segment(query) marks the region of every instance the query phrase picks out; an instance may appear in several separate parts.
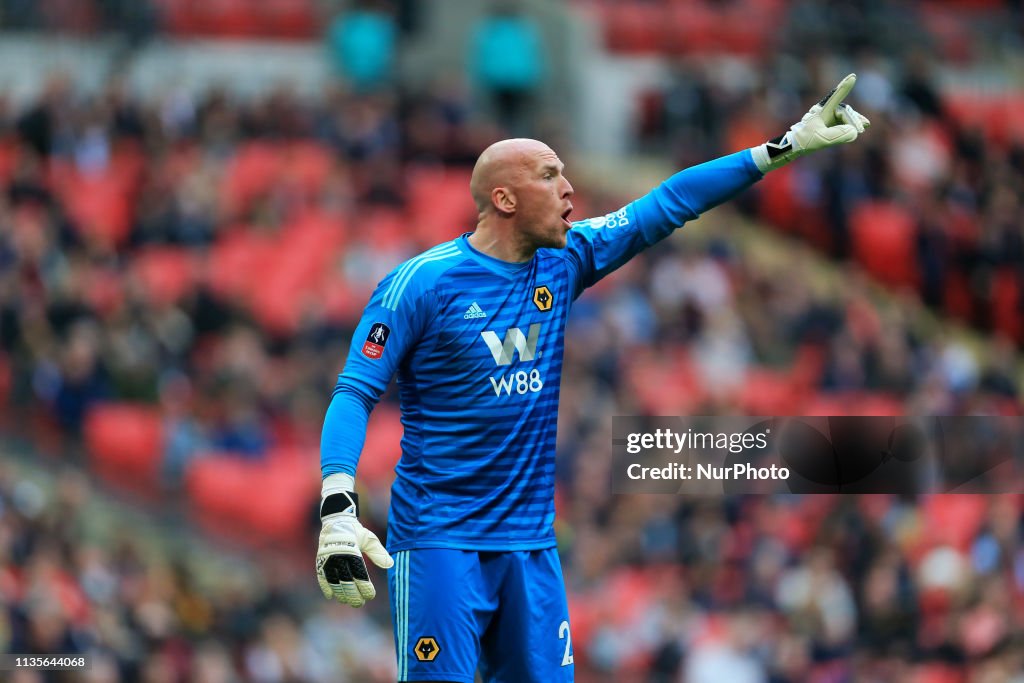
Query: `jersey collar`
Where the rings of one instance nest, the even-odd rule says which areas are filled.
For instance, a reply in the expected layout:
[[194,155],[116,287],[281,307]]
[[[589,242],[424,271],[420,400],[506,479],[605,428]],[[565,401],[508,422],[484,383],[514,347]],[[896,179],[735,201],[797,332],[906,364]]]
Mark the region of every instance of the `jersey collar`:
[[510,263],[487,255],[475,249],[470,243],[468,238],[472,233],[466,232],[457,239],[460,247],[480,265],[506,278],[512,279],[529,269],[537,255],[525,262],[519,263]]

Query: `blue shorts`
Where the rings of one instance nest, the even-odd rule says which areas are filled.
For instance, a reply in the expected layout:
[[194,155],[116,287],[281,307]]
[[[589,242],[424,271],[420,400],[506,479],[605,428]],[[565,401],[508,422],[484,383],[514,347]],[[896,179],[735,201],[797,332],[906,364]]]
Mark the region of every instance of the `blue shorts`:
[[474,683],[477,668],[487,683],[573,682],[574,670],[565,588],[556,548],[530,551],[487,552],[446,549],[416,549],[394,553],[395,566],[388,570],[391,610],[394,627],[399,681],[453,681],[459,683]]

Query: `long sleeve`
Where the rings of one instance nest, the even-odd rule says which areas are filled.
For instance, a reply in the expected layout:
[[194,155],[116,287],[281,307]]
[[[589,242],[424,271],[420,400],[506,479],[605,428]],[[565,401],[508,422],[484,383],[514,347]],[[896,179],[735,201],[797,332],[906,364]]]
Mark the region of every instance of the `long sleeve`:
[[336,473],[345,473],[355,477],[356,468],[365,439],[369,415],[379,399],[380,394],[346,379],[344,375],[340,375],[326,414],[321,437],[321,469],[323,478]]
[[709,161],[676,173],[650,192],[616,212],[576,223],[568,234],[567,257],[576,274],[575,296],[622,265],[639,252],[667,236],[678,227],[731,198],[764,176],[753,161],[750,149]]
[[[429,253],[402,265],[382,280],[371,297],[354,332],[344,370],[340,375],[325,417],[321,438],[321,464],[322,476],[343,472],[354,476],[365,438],[369,415],[407,355],[421,342],[424,330],[434,310],[432,293],[413,277],[419,264],[429,262]],[[436,252],[447,254],[449,249]]]

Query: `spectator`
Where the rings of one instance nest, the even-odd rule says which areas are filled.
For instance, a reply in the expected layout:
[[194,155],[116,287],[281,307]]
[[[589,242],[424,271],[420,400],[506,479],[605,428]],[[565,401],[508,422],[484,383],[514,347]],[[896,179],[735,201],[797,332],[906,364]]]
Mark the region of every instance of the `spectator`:
[[363,93],[388,89],[393,81],[398,27],[392,8],[383,0],[355,0],[354,8],[339,13],[329,25],[327,33],[327,46],[331,64],[337,74],[343,78],[355,92]]
[[535,20],[522,10],[517,0],[497,0],[486,15],[475,25],[471,36],[469,65],[476,83],[496,112],[501,125],[513,135],[526,135],[526,115],[536,104],[537,95],[545,75],[546,66],[544,58],[545,50],[540,30]]

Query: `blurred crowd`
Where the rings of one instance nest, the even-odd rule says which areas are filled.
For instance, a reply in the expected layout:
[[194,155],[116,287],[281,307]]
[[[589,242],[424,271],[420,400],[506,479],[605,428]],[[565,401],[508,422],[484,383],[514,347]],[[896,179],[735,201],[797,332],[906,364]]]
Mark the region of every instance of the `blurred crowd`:
[[[318,431],[324,386],[338,367],[353,320],[351,311],[336,324],[316,310],[296,334],[284,337],[260,328],[234,297],[216,295],[204,281],[160,302],[137,276],[137,257],[151,247],[169,247],[202,258],[234,235],[274,238],[299,215],[314,213],[335,224],[327,229],[346,241],[346,251],[332,254],[340,277],[361,297],[405,255],[428,245],[392,229],[395,239],[386,252],[372,249],[385,240],[368,214],[402,215],[404,164],[458,164],[472,161],[471,151],[495,135],[489,127],[466,125],[463,102],[443,94],[399,103],[392,95],[353,96],[338,91],[316,106],[300,103],[283,91],[244,106],[217,92],[195,102],[178,93],[155,105],[133,101],[115,83],[94,98],[73,98],[67,79],[56,77],[39,103],[22,113],[7,112],[3,122],[4,192],[0,204],[0,345],[13,378],[7,385],[14,405],[47,404],[62,431],[78,434],[86,407],[99,399],[193,401],[196,415],[228,450],[259,452],[265,441],[260,413],[270,408],[293,414],[310,431]],[[244,206],[225,187],[237,149],[254,139],[271,143],[301,140],[318,143],[317,160],[325,160],[311,197],[285,187],[265,187]],[[97,189],[112,186],[110,201],[93,210],[81,207],[97,197]],[[242,288],[256,286],[254,273],[235,272]]]
[[[468,198],[439,235],[411,229],[424,221],[408,195],[412,176],[424,168],[457,169],[500,131],[494,125],[474,123],[455,95],[412,99],[336,92],[315,104],[300,102],[283,91],[244,105],[216,92],[196,103],[176,94],[157,104],[134,101],[115,81],[98,97],[75,98],[59,76],[38,104],[3,119],[6,192],[0,202],[0,347],[10,380],[0,385],[10,405],[77,436],[90,405],[107,400],[161,402],[174,427],[169,438],[173,470],[180,471],[192,452],[218,449],[258,458],[273,440],[316,444],[325,396],[368,291],[391,267],[429,244],[473,227]],[[578,303],[569,332],[567,394],[579,383],[599,404],[644,410],[744,407],[736,396],[757,366],[789,368],[797,357],[810,358],[800,379],[810,392],[881,392],[927,414],[1013,410],[1017,396],[1014,345],[1003,339],[981,360],[957,342],[919,331],[910,305],[899,300],[877,309],[856,271],[838,296],[817,294],[798,259],[771,268],[743,258],[725,239],[706,244],[670,241],[643,255]],[[318,217],[329,280],[313,283],[337,289],[289,302],[297,319],[282,331],[247,295],[270,279],[245,272],[259,263],[219,256],[239,240],[267,240],[288,250],[293,228],[311,214]],[[325,166],[311,185],[268,184],[241,190],[238,170],[256,142],[283,145],[313,141]],[[680,405],[635,405],[639,382],[632,382],[644,355],[689,358],[696,370],[669,385]],[[155,246],[193,255],[204,274],[188,280],[166,299],[141,279],[140,265]],[[93,179],[120,189],[97,217],[88,202],[99,201]],[[577,202],[601,214],[626,198],[593,196]],[[278,250],[264,268],[289,258]],[[617,412],[594,408],[592,416]],[[576,434],[572,422],[562,432]]]
[[219,575],[210,582],[194,570],[198,558],[175,555],[143,538],[151,531],[126,525],[104,530],[101,536],[90,536],[97,495],[82,475],[67,472],[46,488],[0,464],[0,651],[19,653],[75,653],[88,655],[90,667],[84,672],[5,671],[5,680],[15,683],[46,681],[79,681],[91,683],[229,683],[240,681],[382,682],[395,680],[390,630],[365,612],[312,602],[309,591],[297,590],[291,570],[267,570],[254,579],[255,572]]
[[[669,499],[620,499],[608,497],[608,415],[741,410],[748,400],[764,400],[745,391],[753,374],[779,368],[776,380],[788,386],[799,358],[806,397],[880,395],[921,414],[1015,411],[1019,403],[1012,345],[980,360],[965,347],[917,325],[914,305],[898,300],[877,307],[862,276],[853,273],[841,292],[818,291],[799,257],[774,266],[746,257],[726,240],[670,240],[641,257],[578,302],[568,331],[559,457],[560,529],[574,604],[574,640],[580,672],[620,681],[648,670],[668,681],[684,660],[694,680],[763,680],[768,669],[777,681],[840,680],[859,660],[881,680],[917,659],[1003,670],[1021,653],[998,637],[1011,626],[991,602],[1020,594],[1009,564],[1016,553],[1016,532],[975,529],[962,557],[936,556],[958,567],[956,597],[945,612],[918,614],[920,558],[909,558],[892,529],[926,529],[937,525],[909,502],[889,501],[873,527],[845,502],[794,541],[765,535],[772,515],[790,525],[811,518],[798,507],[818,503],[763,500],[707,505]],[[244,301],[218,295],[201,281],[179,299],[153,306],[133,277],[133,258],[148,246],[167,243],[202,253],[231,231],[217,189],[235,145],[251,136],[313,135],[300,121],[341,121],[361,100],[340,99],[333,117],[276,96],[244,107],[213,96],[189,109],[188,125],[174,129],[158,108],[126,99],[116,105],[105,98],[54,110],[73,121],[103,121],[98,127],[70,126],[48,139],[25,137],[32,112],[6,122],[18,153],[0,215],[2,348],[11,376],[5,414],[28,417],[39,444],[63,433],[72,445],[91,406],[112,399],[161,403],[167,423],[166,484],[172,489],[193,458],[211,449],[254,460],[283,439],[302,444],[314,460],[324,406],[360,308],[358,300],[335,317],[312,307],[291,336],[262,328]],[[279,612],[287,590],[233,602],[190,607],[188,576],[172,566],[140,564],[128,548],[81,550],[45,520],[74,518],[50,505],[39,519],[26,519],[7,505],[4,520],[20,529],[2,566],[30,586],[54,572],[71,572],[67,592],[86,591],[93,583],[126,584],[132,592],[98,609],[79,635],[70,624],[60,638],[115,638],[109,665],[123,668],[122,680],[296,680],[337,680],[340,669],[306,670],[325,661],[297,653],[328,645],[325,633],[360,632],[358,665],[377,669],[352,675],[352,680],[386,679],[392,645],[384,622],[336,610]],[[407,135],[382,136],[375,145],[344,144],[355,137],[345,129],[325,137],[339,173],[320,195],[300,199],[335,210],[361,260],[336,254],[354,297],[365,297],[375,278],[423,245],[400,235],[380,254],[352,216],[380,204],[403,211],[401,182],[378,194],[358,188],[354,168],[379,163],[405,169]],[[129,230],[122,242],[101,240],[76,225],[47,181],[45,159],[82,167],[86,159],[109,158],[132,137],[148,155]],[[273,235],[293,207],[272,192],[247,209],[254,229]],[[874,621],[886,624],[900,644],[881,664],[868,645]],[[385,481],[374,483],[367,523],[383,531],[388,492]],[[160,169],[183,146],[196,156],[169,186]],[[634,606],[612,618],[601,611],[611,593],[629,597]],[[925,617],[935,620],[934,643],[915,640]],[[802,575],[830,586],[828,597],[800,587]],[[615,207],[622,198],[590,197],[595,213]],[[382,110],[394,131],[404,130],[399,111]],[[976,628],[985,632],[985,646],[967,645]],[[974,570],[972,553],[984,553],[986,573]],[[969,616],[978,623],[969,633],[958,625]],[[873,543],[878,558],[871,561],[861,543]],[[103,286],[112,279],[125,284],[116,293]],[[1017,510],[1016,498],[993,509]],[[803,403],[775,407],[800,413]],[[234,633],[221,622],[254,630]],[[114,634],[89,635],[102,625]]]
[[574,521],[589,514],[584,483],[563,519],[574,528],[567,556],[576,659],[590,671],[617,672],[615,680],[762,683],[845,681],[990,682],[1019,680],[1024,652],[1018,609],[1023,594],[1019,497],[944,496],[901,500],[893,496],[831,497],[749,497],[699,502],[652,496],[624,498],[605,507],[606,526]]
[[[799,235],[835,259],[858,262],[876,279],[892,287],[912,292],[930,307],[1019,345],[1024,341],[1024,236],[1018,216],[1024,189],[1024,130],[1015,123],[1021,95],[1012,87],[950,84],[940,68],[946,51],[964,50],[973,55],[995,54],[967,65],[997,83],[1001,81],[999,59],[1014,60],[1020,16],[1005,10],[1003,25],[982,13],[942,14],[942,3],[918,8],[916,18],[903,3],[867,9],[872,3],[796,4],[782,23],[780,40],[769,58],[738,63],[697,54],[678,56],[669,83],[644,97],[639,135],[650,148],[673,149],[679,164],[684,166],[776,136],[794,121],[794,115],[828,91],[842,72],[857,72],[858,83],[849,101],[874,124],[860,140],[834,154],[812,158],[768,178],[745,208],[782,232]],[[960,24],[954,45],[947,45],[930,32],[929,13]],[[990,43],[977,40],[980,35],[991,35]]]
[[[1020,609],[1024,600],[1024,555],[1019,496],[933,496],[916,499],[893,496],[755,496],[703,501],[661,496],[608,497],[605,477],[591,466],[575,478],[558,522],[570,601],[577,680],[586,683],[618,681],[685,681],[689,683],[824,683],[835,681],[942,683],[1020,683],[1024,659]],[[231,683],[237,681],[381,682],[394,680],[393,646],[382,597],[361,611],[322,601],[319,595],[279,558],[256,572],[215,574],[199,569],[210,558],[180,555],[154,542],[151,529],[124,523],[96,532],[97,494],[83,475],[66,471],[44,486],[6,466],[0,469],[0,651],[87,654],[91,667],[82,674],[18,671],[6,678],[14,683],[61,681],[167,683]]]
[[[1009,681],[1024,665],[1018,610],[1024,591],[1020,497],[736,498],[713,502],[609,496],[610,416],[717,413],[798,414],[883,411],[925,414],[1020,414],[1017,339],[990,314],[994,273],[1022,271],[1018,210],[1024,155],[984,134],[964,129],[946,114],[936,79],[916,56],[899,63],[859,54],[857,106],[875,123],[861,145],[792,165],[785,185],[757,187],[711,219],[725,233],[740,213],[768,220],[788,215],[804,237],[839,258],[856,255],[857,207],[884,200],[911,214],[915,279],[882,300],[871,291],[872,262],[846,270],[841,289],[822,286],[800,252],[772,264],[721,236],[673,237],[636,259],[576,302],[567,335],[558,454],[558,531],[570,594],[578,680],[713,682],[886,681],[981,683]],[[465,173],[480,149],[521,123],[522,111],[506,108],[515,85],[495,89],[488,117],[460,79],[443,79],[419,91],[341,84],[310,102],[283,88],[248,102],[217,90],[199,96],[172,88],[153,101],[139,99],[115,76],[99,93],[79,93],[66,76],[55,75],[36,102],[22,109],[0,100],[0,429],[30,437],[39,451],[74,452],[93,408],[114,401],[158,406],[163,423],[161,487],[176,494],[194,463],[213,452],[257,464],[276,448],[298,446],[315,462],[324,410],[360,310],[375,282],[406,257],[474,226]],[[312,571],[304,589],[269,566],[257,591],[240,580],[201,588],[188,563],[147,555],[126,535],[113,543],[82,543],[75,527],[93,492],[74,476],[62,480],[52,497],[8,472],[0,472],[0,639],[9,651],[87,650],[98,654],[91,681],[372,681],[393,678],[393,647],[382,598],[366,613],[312,602]],[[721,79],[721,62],[685,58],[644,132],[687,165],[772,138],[826,85],[824,63],[797,53]],[[982,355],[922,320],[916,300],[949,310],[948,281],[969,284],[953,309],[994,334]],[[575,219],[615,210],[632,197],[580,187]],[[384,532],[388,494],[386,478],[365,477],[368,526]],[[573,178],[572,154],[557,137],[543,136],[561,153]],[[338,26],[338,60],[346,61],[345,30]],[[314,527],[302,530],[312,553]],[[175,266],[152,275],[153,262]]]

